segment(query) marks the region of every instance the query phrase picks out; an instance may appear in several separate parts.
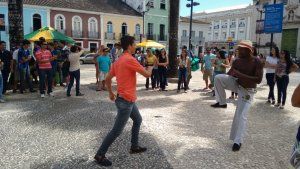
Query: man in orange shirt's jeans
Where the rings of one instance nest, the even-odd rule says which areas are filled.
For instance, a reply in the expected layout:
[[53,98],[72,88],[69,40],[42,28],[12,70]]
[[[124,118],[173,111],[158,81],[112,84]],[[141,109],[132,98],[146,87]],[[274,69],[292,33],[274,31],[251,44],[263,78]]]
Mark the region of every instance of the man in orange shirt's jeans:
[[[136,46],[134,37],[128,36],[124,36],[121,40],[121,45],[123,49],[123,54],[119,58],[112,66],[110,71],[106,79],[106,83],[109,94],[110,100],[115,101],[116,106],[118,111],[114,125],[112,129],[105,138],[97,153],[94,158],[99,165],[106,166],[111,166],[112,162],[107,159],[105,155],[109,147],[122,132],[130,116],[133,121],[132,133],[131,142],[131,147],[130,154],[145,152],[148,148],[140,147],[138,143],[138,139],[140,128],[142,122],[142,118],[138,109],[135,103],[136,99],[136,72],[137,72],[147,78],[151,76],[152,71],[153,67],[149,67],[146,71],[132,55],[136,50]],[[117,83],[117,95],[114,94],[112,90],[112,79],[115,75]]]

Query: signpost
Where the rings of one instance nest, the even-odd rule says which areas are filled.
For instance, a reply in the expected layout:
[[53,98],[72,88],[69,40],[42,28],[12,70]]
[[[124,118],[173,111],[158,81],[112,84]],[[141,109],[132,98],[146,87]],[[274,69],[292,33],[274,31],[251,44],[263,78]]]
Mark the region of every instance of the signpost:
[[273,33],[281,33],[282,31],[283,13],[283,3],[277,4],[276,5],[276,0],[274,0],[274,4],[265,6],[265,14],[264,31],[266,33],[271,33],[271,40],[270,51],[272,50],[273,44]]
[[8,3],[8,12],[9,30],[9,35],[10,47],[11,49],[17,46],[17,42],[18,44],[24,38],[23,23],[23,0],[9,0]]

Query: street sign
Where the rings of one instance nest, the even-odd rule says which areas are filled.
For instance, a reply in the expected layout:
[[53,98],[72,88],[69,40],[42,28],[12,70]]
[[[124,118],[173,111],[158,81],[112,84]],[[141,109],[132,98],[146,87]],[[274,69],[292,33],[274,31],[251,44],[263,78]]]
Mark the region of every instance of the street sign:
[[284,7],[282,3],[278,4],[266,5],[265,8],[265,15],[264,28],[264,32],[267,33],[280,33],[282,32],[283,14],[283,7]]

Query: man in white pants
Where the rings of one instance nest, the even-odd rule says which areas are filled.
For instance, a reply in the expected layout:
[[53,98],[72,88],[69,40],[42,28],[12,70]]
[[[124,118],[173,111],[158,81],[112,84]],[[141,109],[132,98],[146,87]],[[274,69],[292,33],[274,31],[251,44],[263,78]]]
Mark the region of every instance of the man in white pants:
[[239,151],[243,141],[243,137],[245,132],[247,119],[247,115],[250,109],[253,99],[253,97],[256,92],[256,85],[262,81],[263,73],[263,66],[259,59],[253,56],[252,42],[248,40],[244,40],[238,45],[239,57],[233,62],[232,66],[227,75],[223,74],[217,75],[215,78],[215,84],[216,99],[217,103],[210,106],[216,108],[227,108],[226,99],[226,94],[225,89],[238,93],[238,103],[232,125],[231,133],[230,138],[234,143],[231,151]]

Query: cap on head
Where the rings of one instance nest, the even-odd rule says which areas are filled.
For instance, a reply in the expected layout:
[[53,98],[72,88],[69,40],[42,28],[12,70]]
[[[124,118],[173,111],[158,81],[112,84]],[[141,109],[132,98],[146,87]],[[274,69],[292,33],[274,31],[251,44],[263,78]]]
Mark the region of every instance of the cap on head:
[[247,48],[251,50],[252,52],[253,50],[253,48],[252,41],[248,40],[245,40],[241,41],[238,45],[238,47]]
[[103,49],[103,52],[109,52],[110,50],[110,49],[106,47],[106,48]]

